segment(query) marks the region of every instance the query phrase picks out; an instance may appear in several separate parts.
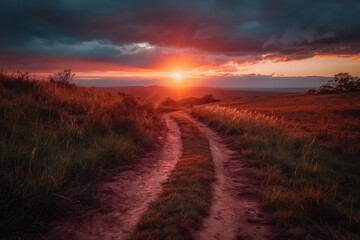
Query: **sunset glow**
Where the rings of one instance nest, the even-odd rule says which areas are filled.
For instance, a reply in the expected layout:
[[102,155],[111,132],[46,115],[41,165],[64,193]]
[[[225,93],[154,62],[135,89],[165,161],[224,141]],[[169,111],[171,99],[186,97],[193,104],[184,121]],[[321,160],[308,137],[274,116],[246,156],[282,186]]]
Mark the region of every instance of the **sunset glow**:
[[183,80],[183,75],[181,73],[177,72],[171,74],[171,78],[177,83],[181,83]]

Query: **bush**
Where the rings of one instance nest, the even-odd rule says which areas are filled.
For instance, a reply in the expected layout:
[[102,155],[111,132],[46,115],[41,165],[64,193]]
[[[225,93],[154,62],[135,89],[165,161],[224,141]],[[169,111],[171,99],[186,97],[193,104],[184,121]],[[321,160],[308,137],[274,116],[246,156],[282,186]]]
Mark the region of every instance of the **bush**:
[[67,69],[62,72],[56,73],[51,76],[48,77],[48,81],[49,79],[50,83],[55,84],[60,87],[63,87],[68,88],[73,86],[76,85],[72,83],[73,79],[75,76],[75,74],[72,74],[70,69]]

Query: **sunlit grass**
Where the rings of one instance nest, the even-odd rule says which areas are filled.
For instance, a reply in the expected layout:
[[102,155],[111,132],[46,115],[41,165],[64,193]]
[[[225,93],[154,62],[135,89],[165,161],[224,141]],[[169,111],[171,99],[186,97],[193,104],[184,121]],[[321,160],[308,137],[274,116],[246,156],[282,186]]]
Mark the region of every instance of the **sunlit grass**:
[[360,123],[360,92],[351,92],[353,93],[341,94],[319,95],[302,95],[296,94],[281,96],[254,98],[248,98],[224,101],[219,104],[221,106],[234,108],[241,111],[245,110],[272,116],[282,119],[289,127],[298,129],[295,133],[305,135],[311,140],[315,138],[317,143],[351,154],[359,150],[357,142],[360,140],[360,133],[359,129]]

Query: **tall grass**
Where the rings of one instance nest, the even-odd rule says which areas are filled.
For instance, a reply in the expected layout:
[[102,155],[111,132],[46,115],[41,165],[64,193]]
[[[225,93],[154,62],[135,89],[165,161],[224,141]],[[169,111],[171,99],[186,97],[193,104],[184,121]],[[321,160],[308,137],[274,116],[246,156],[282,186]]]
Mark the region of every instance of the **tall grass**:
[[73,86],[63,87],[44,81],[39,81],[26,74],[12,74],[1,72],[0,78],[0,236],[22,236],[43,231],[48,221],[57,216],[61,213],[74,207],[79,202],[93,201],[96,192],[92,185],[103,169],[130,164],[133,159],[141,150],[150,145],[153,139],[153,131],[156,121],[152,105],[121,93],[111,93],[94,89],[90,89]]
[[315,138],[318,144],[351,155],[360,155],[360,150],[358,143],[360,140],[360,133],[359,129],[360,123],[360,92],[351,92],[353,93],[322,95],[313,95],[293,94],[268,97],[250,98],[245,98],[220,102],[219,106],[230,106],[242,111],[246,110],[270,116],[275,116],[280,119],[289,127],[296,128],[297,135],[300,133],[311,140]]
[[226,134],[230,143],[243,154],[246,160],[246,164],[253,176],[261,181],[264,200],[268,209],[273,213],[274,218],[283,232],[283,237],[293,239],[360,239],[360,193],[359,189],[360,183],[359,171],[360,163],[356,157],[317,144],[314,138],[309,140],[301,129],[288,124],[284,119],[268,114],[264,114],[247,110],[237,110],[233,108],[213,106],[200,106],[192,108],[191,114],[203,121],[213,128]]

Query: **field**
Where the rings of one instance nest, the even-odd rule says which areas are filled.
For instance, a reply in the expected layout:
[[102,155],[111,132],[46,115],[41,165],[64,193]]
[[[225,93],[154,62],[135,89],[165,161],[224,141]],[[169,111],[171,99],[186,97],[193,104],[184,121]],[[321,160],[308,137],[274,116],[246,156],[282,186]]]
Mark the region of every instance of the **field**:
[[43,81],[38,81],[25,74],[12,74],[1,72],[0,77],[0,214],[0,235],[21,236],[42,232],[50,220],[69,210],[76,208],[78,203],[88,203],[96,200],[96,192],[93,186],[103,170],[128,165],[146,148],[152,144],[156,123],[156,118],[152,104],[136,99],[129,95],[108,92],[74,86],[60,86]]
[[329,147],[339,148],[343,151],[350,154],[355,153],[359,154],[359,149],[358,144],[360,137],[360,95],[357,91],[352,93],[342,94],[314,95],[302,95],[298,94],[247,99],[241,99],[224,101],[218,105],[239,109],[244,109],[279,118],[291,128],[296,129],[297,133],[301,133]]
[[[360,171],[360,93],[352,93],[321,95],[260,93],[241,92],[242,98],[233,98],[234,91],[214,89],[204,94],[223,93],[222,102],[207,95],[182,99],[173,94],[163,105],[146,101],[112,89],[83,88],[71,84],[36,80],[25,74],[12,74],[0,72],[0,237],[31,237],[45,235],[54,219],[60,220],[63,234],[59,235],[56,229],[51,234],[59,239],[66,239],[75,231],[81,239],[93,235],[118,237],[121,226],[122,236],[131,239],[207,239],[216,232],[220,237],[245,239],[249,236],[267,237],[271,239],[359,239],[360,233]],[[183,89],[178,90],[182,97],[192,96],[194,89],[187,91]],[[172,91],[159,93],[159,88],[152,97],[158,98]],[[106,230],[96,232],[100,221]],[[131,217],[133,227],[124,226]],[[70,212],[79,218],[69,221]],[[250,217],[249,210],[258,213]],[[81,212],[84,207],[89,215]],[[78,224],[70,230],[68,226]],[[81,221],[81,213],[86,217]]]
[[185,98],[200,98],[206,95],[213,95],[216,99],[225,100],[233,99],[238,98],[248,98],[270,96],[289,93],[300,93],[305,92],[309,89],[299,88],[264,88],[266,89],[258,88],[247,89],[225,88],[197,87],[176,87],[154,86],[144,87],[138,86],[133,87],[116,87],[98,88],[104,90],[118,92],[118,91],[130,94],[137,97],[153,102],[155,104],[159,103],[163,101],[168,97],[177,100]]
[[246,99],[229,100],[205,106],[199,106],[191,108],[191,114],[215,129],[226,134],[229,144],[235,149],[240,150],[252,176],[261,182],[263,197],[267,209],[272,213],[275,222],[279,223],[283,231],[283,238],[300,239],[358,239],[360,234],[360,193],[358,189],[360,182],[360,164],[359,160],[360,152],[359,144],[360,140],[360,93],[348,93],[346,94],[320,95],[291,95]]

